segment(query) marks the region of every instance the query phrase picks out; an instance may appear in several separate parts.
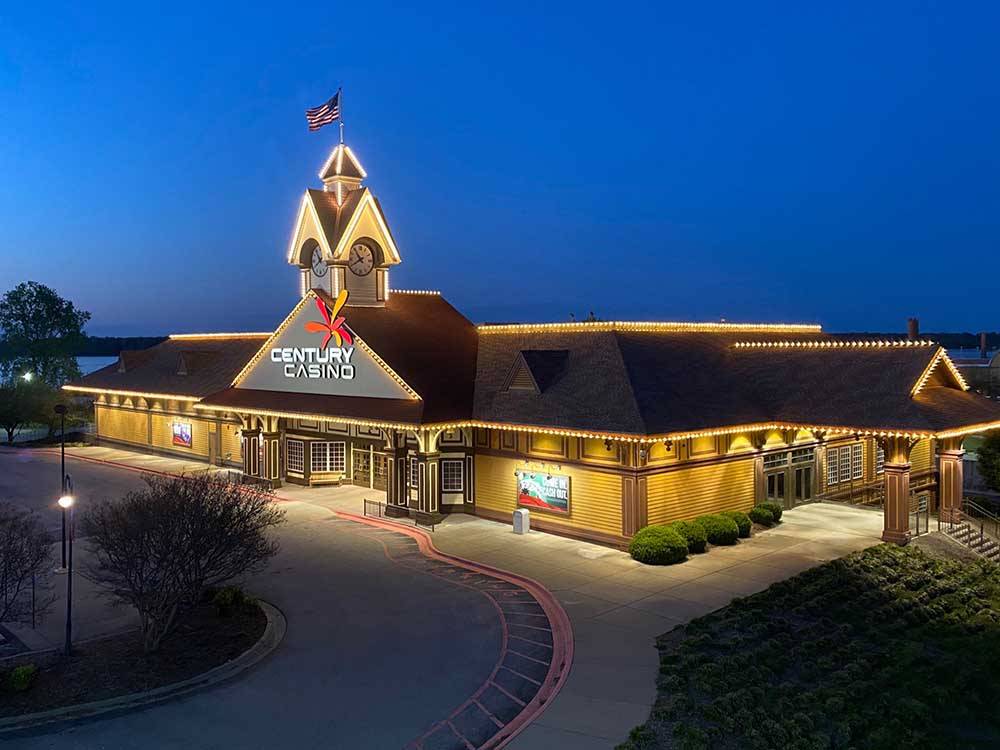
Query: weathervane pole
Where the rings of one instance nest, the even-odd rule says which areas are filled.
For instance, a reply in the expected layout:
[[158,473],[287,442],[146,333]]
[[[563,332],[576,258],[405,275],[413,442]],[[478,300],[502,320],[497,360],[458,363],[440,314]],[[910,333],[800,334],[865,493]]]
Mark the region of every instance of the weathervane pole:
[[339,122],[340,140],[340,144],[343,145],[344,143],[344,132],[343,109],[343,103],[342,86],[338,90],[339,95],[340,115]]

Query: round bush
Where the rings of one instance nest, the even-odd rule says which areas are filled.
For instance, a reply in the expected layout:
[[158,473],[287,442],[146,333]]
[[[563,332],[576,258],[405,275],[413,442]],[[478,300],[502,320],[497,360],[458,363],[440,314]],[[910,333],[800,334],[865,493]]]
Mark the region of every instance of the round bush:
[[774,523],[774,517],[771,511],[761,505],[759,505],[754,507],[749,511],[748,516],[750,520],[761,525],[770,526]]
[[629,546],[629,553],[636,560],[645,564],[658,565],[665,565],[677,563],[686,559],[688,549],[687,542],[676,530],[664,525],[643,527],[633,537]]
[[771,512],[774,522],[776,523],[780,521],[783,511],[783,507],[780,503],[772,501],[761,503],[761,506]]
[[670,524],[670,527],[679,533],[685,539],[689,553],[702,553],[706,551],[707,537],[705,529],[701,524],[695,521],[680,520]]
[[735,544],[739,535],[739,529],[735,521],[720,514],[709,514],[696,519],[705,529],[708,541],[714,545],[730,545]]
[[752,522],[748,514],[741,511],[733,510],[723,511],[720,515],[730,518],[737,524],[740,538],[748,538],[751,532]]

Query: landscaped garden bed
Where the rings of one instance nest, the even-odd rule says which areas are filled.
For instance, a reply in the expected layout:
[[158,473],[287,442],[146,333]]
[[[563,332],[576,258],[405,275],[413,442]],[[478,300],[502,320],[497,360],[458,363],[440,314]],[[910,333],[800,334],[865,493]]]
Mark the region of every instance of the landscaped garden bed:
[[208,600],[189,612],[170,635],[163,640],[158,651],[144,654],[142,637],[135,631],[76,645],[71,659],[55,656],[39,660],[35,671],[25,662],[20,670],[0,668],[0,719],[142,692],[189,679],[236,658],[252,647],[263,635],[268,620],[257,603],[238,601],[221,606]]
[[663,635],[658,640],[661,664],[657,700],[646,724],[635,729],[619,750],[651,750],[655,748],[774,748],[812,750],[824,748],[983,748],[1000,746],[1000,568],[992,563],[945,560],[914,548],[880,545],[810,570]]
[[729,546],[737,544],[739,538],[748,538],[752,535],[754,526],[759,530],[764,530],[779,522],[783,511],[779,503],[767,502],[756,506],[749,513],[733,510],[699,516],[691,520],[680,520],[665,524],[647,526],[639,530],[631,540],[628,551],[635,560],[650,565],[669,565],[683,562],[689,554],[703,554],[712,546]]

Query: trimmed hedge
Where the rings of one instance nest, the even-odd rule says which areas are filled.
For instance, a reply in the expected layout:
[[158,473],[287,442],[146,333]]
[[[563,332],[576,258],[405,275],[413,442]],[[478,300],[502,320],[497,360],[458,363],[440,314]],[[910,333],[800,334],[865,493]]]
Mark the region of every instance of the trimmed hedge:
[[689,553],[704,553],[708,539],[704,527],[698,521],[679,520],[670,524],[669,527],[676,530],[686,541]]
[[664,525],[642,527],[633,537],[629,545],[629,554],[636,560],[643,563],[653,565],[666,565],[678,563],[686,559],[688,548],[687,542],[676,530]]
[[708,542],[714,545],[734,545],[739,537],[739,529],[736,522],[732,519],[720,514],[708,514],[695,519],[705,530]]
[[783,511],[783,507],[781,503],[770,501],[760,503],[760,506],[770,511],[773,517],[775,523],[780,522]]
[[741,511],[732,510],[722,511],[720,515],[730,518],[737,524],[740,538],[749,538],[751,533],[752,522],[748,514]]
[[749,512],[748,517],[755,523],[767,526],[773,525],[774,521],[774,517],[771,511],[761,505],[753,507]]

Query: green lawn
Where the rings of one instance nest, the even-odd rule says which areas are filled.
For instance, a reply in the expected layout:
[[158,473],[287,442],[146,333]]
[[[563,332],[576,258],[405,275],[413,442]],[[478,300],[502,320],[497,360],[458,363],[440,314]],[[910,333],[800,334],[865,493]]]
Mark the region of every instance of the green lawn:
[[894,748],[1000,748],[1000,567],[986,562],[963,563],[939,559],[914,548],[881,545],[813,569],[659,637],[660,665],[657,701],[646,724],[635,729],[619,750],[644,750],[656,748]]

